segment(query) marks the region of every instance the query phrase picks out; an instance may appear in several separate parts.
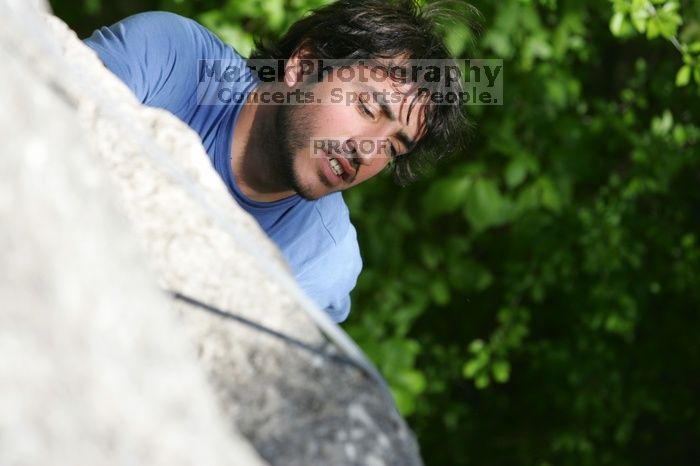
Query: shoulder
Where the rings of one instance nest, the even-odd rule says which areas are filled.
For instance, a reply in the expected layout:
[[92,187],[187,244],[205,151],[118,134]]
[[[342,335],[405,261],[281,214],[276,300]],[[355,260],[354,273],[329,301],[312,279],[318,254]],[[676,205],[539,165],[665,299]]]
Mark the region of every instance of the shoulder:
[[92,37],[85,40],[88,44],[103,41],[116,41],[125,45],[129,44],[146,49],[150,47],[159,53],[164,50],[160,47],[167,46],[176,51],[192,51],[197,50],[211,53],[232,48],[224,43],[211,31],[194,20],[174,13],[162,11],[150,11],[133,15],[123,19],[109,27],[104,27],[96,30]]
[[[194,104],[202,103],[227,83],[220,79],[221,70],[231,66],[245,70],[245,61],[230,45],[226,44],[213,33],[195,21],[170,12],[152,11],[130,16],[108,27],[102,27],[96,31],[84,42],[96,52],[106,66],[132,89],[135,95],[145,104],[166,109],[188,122],[193,113],[200,108]],[[218,70],[217,75],[205,73],[209,70]]]
[[97,30],[100,31],[110,31],[116,34],[123,34],[131,36],[139,35],[153,39],[158,39],[164,37],[180,37],[183,32],[187,32],[195,34],[205,34],[210,31],[193,20],[173,13],[162,11],[150,11],[131,15],[121,20],[109,27],[104,27]]
[[115,24],[127,25],[131,29],[142,29],[153,34],[180,32],[187,30],[198,33],[213,34],[208,29],[191,19],[174,13],[163,11],[150,11],[131,15]]

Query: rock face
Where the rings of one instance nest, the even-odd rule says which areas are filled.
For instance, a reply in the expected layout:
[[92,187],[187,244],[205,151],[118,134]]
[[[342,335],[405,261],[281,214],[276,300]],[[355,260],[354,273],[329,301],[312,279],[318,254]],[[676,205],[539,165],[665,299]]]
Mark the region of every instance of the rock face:
[[23,464],[276,465],[420,465],[417,443],[379,384],[325,338],[318,325],[333,337],[339,331],[310,304],[293,282],[279,254],[251,217],[239,209],[210,165],[195,133],[169,113],[141,106],[125,86],[57,18],[41,16],[23,1],[0,0],[0,129],[3,141],[0,162],[0,405],[0,464]]

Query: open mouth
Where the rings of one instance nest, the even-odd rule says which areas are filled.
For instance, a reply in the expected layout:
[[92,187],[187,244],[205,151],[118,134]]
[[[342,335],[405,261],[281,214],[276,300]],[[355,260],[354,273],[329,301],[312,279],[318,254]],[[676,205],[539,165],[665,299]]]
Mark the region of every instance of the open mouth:
[[345,173],[341,165],[338,161],[337,159],[333,158],[330,159],[330,164],[331,168],[336,175],[341,176]]
[[346,181],[353,179],[356,173],[356,171],[349,160],[341,156],[334,157],[328,154],[326,154],[329,160],[329,164],[332,171],[335,175],[341,178]]

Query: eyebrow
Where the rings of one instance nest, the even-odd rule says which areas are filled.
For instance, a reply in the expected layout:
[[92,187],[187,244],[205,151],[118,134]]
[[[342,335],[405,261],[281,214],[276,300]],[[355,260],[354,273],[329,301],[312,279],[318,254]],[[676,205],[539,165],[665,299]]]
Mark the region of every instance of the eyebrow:
[[[391,121],[397,121],[396,116],[390,107],[384,100],[374,99],[374,95],[383,94],[375,88],[364,83],[359,83],[360,87],[365,91],[371,93],[374,102],[378,104],[382,113]],[[415,141],[408,136],[402,129],[396,135],[396,136],[406,148],[406,152],[410,152],[415,145]]]

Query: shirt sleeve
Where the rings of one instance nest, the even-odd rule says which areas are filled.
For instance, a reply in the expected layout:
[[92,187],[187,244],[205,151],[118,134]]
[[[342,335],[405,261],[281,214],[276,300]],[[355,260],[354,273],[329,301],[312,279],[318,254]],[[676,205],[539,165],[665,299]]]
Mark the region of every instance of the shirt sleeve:
[[335,246],[328,249],[316,257],[297,273],[297,281],[301,287],[317,305],[326,311],[335,322],[339,323],[347,319],[351,306],[350,293],[355,286],[362,267],[362,262],[357,241],[355,228],[350,224],[345,235]]
[[147,105],[163,108],[177,114],[196,97],[198,60],[204,38],[200,37],[196,23],[186,18],[168,12],[148,12],[131,16],[108,27],[103,27],[97,30],[84,42],[97,53],[102,62],[129,87],[141,102]]

